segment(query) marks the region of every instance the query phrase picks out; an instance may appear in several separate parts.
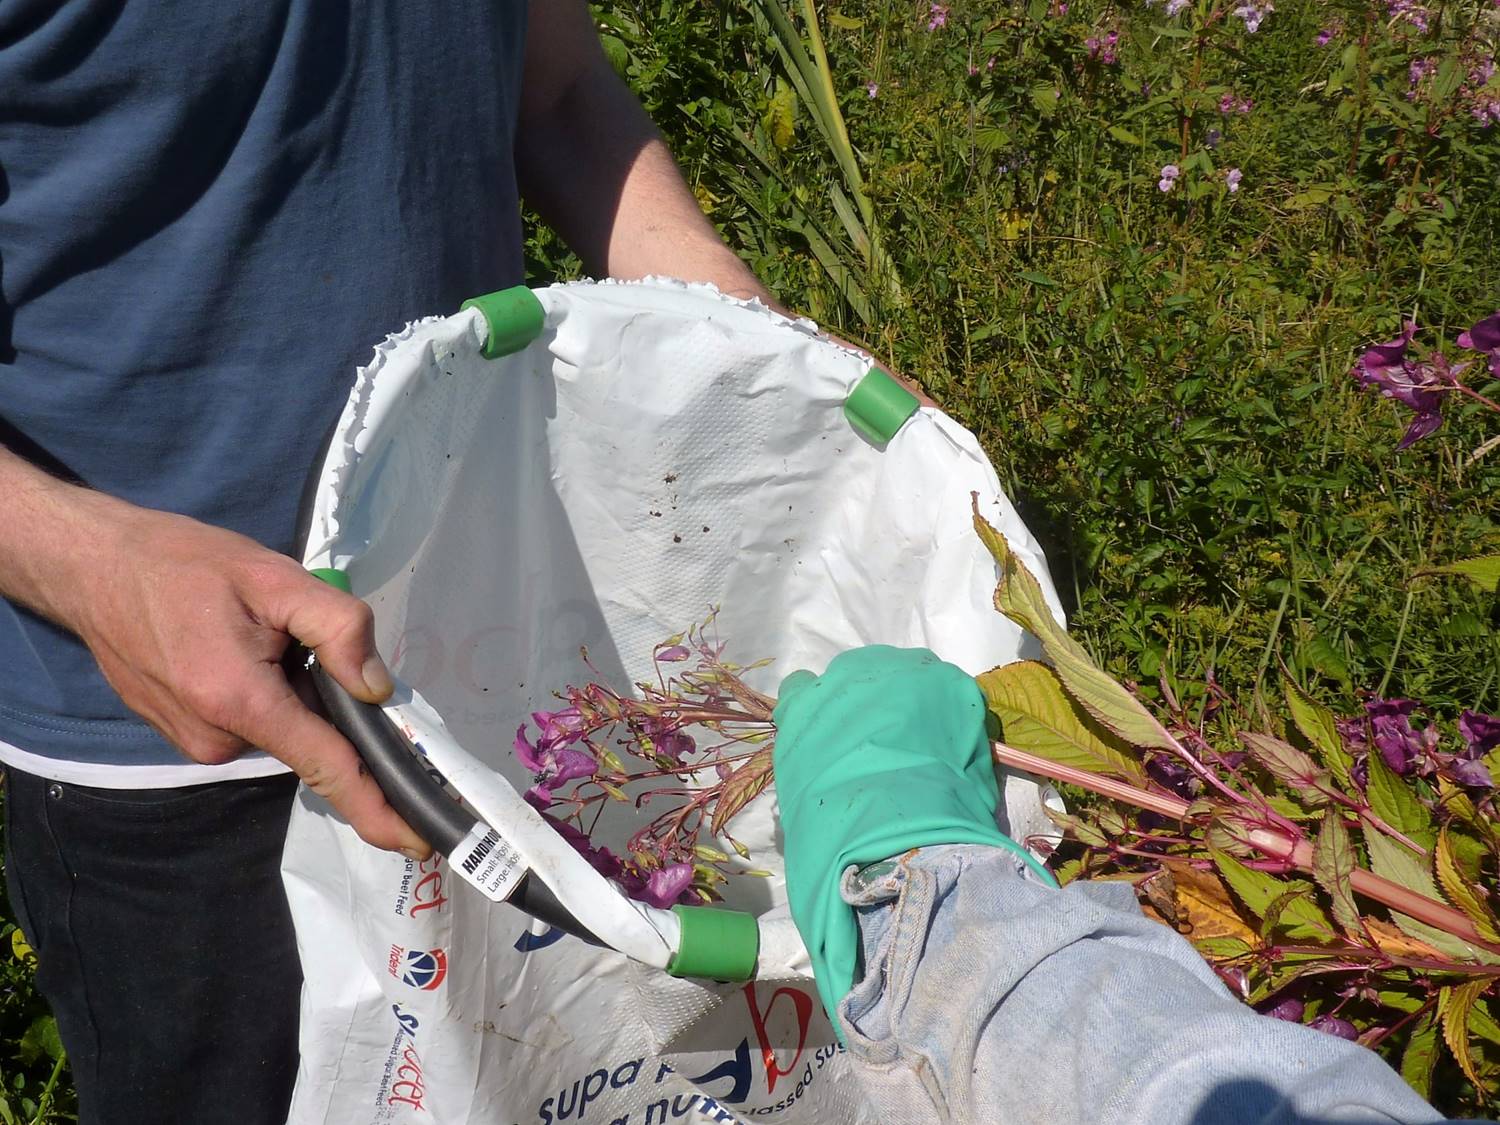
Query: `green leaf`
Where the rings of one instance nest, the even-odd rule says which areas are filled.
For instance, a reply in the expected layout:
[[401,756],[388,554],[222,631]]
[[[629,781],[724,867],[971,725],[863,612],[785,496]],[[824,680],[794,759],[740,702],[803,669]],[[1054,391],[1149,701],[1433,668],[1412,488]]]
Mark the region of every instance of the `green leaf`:
[[27,1063],[32,1063],[44,1055],[54,1061],[62,1057],[63,1049],[55,1018],[49,1015],[36,1018],[29,1026],[17,1044],[17,1052]]
[[720,835],[734,816],[765,790],[772,780],[772,750],[768,748],[758,751],[737,768],[725,781],[715,805],[711,821],[711,830],[716,835]]
[[1327,942],[1335,937],[1333,925],[1305,892],[1312,891],[1312,885],[1303,880],[1283,880],[1264,872],[1247,867],[1220,849],[1211,848],[1210,852],[1219,871],[1234,893],[1257,918],[1264,918],[1275,908],[1278,924],[1294,939]]
[[1316,752],[1321,761],[1346,790],[1354,788],[1349,772],[1353,762],[1337,730],[1335,717],[1332,711],[1313,700],[1289,677],[1284,677],[1283,683],[1285,695],[1294,725]]
[[1491,1016],[1483,999],[1477,999],[1469,1015],[1468,1025],[1471,1033],[1476,1034],[1496,1044],[1500,1044],[1500,1024]]
[[1403,1079],[1422,1097],[1431,1099],[1432,1074],[1440,1051],[1438,1035],[1438,1024],[1434,1015],[1420,1020],[1411,1035],[1401,1057],[1400,1070]]
[[979,514],[977,494],[973,497],[974,523],[977,533],[999,565],[1002,574],[993,599],[997,610],[1038,638],[1067,691],[1103,726],[1134,746],[1175,750],[1173,739],[1139,701],[1094,664],[1083,647],[1070,637],[1052,614],[1035,577],[1010,549],[1004,537]]
[[1193,940],[1194,947],[1205,957],[1222,960],[1237,958],[1251,952],[1252,947],[1242,939],[1228,936],[1197,939]]
[[1005,665],[976,677],[990,709],[1004,725],[1003,739],[1008,745],[1064,765],[1138,782],[1145,782],[1144,766],[1132,756],[1130,747],[1101,726],[1067,694],[1054,669],[1032,660]]
[[1140,137],[1120,125],[1110,125],[1107,130],[1110,136],[1124,144],[1138,146],[1144,143]]
[[1316,765],[1310,756],[1281,740],[1270,736],[1251,732],[1241,732],[1239,736],[1255,760],[1279,780],[1293,789],[1299,798],[1310,803],[1319,803],[1327,800],[1326,794],[1319,792],[1318,786],[1328,787],[1331,782],[1329,774]]
[[1434,575],[1456,575],[1466,578],[1484,592],[1496,592],[1500,587],[1500,553],[1460,560],[1441,566],[1420,569],[1414,572],[1414,577]]
[[846,30],[858,30],[864,27],[864,19],[846,16],[839,12],[834,11],[828,13],[826,18],[831,26]]
[[786,149],[795,137],[795,116],[797,103],[796,94],[792,86],[778,76],[775,86],[775,91],[769,101],[763,122],[768,134],[778,149]]
[[[1424,863],[1406,847],[1383,834],[1371,830],[1363,833],[1372,871],[1377,875],[1436,902],[1443,902],[1434,880]],[[1500,963],[1500,957],[1447,932],[1392,910],[1392,920],[1403,933],[1427,944],[1454,960],[1491,964]]]
[[1338,811],[1330,808],[1325,814],[1313,848],[1313,875],[1319,886],[1330,896],[1334,918],[1345,933],[1358,940],[1363,934],[1361,918],[1353,896],[1351,877],[1356,865],[1354,849]]
[[1434,853],[1434,867],[1438,882],[1447,900],[1460,909],[1470,918],[1479,934],[1486,940],[1500,944],[1500,932],[1497,928],[1495,916],[1481,894],[1464,877],[1455,858],[1448,829],[1444,828],[1439,834]]
[[[1367,756],[1368,776],[1366,792],[1371,807],[1377,816],[1424,848],[1430,850],[1436,838],[1430,812],[1407,783],[1387,766],[1379,753],[1374,751]],[[1373,828],[1367,835],[1375,834]]]
[[1052,822],[1086,846],[1103,848],[1108,846],[1108,838],[1099,828],[1077,817],[1057,811],[1044,805],[1043,810]]

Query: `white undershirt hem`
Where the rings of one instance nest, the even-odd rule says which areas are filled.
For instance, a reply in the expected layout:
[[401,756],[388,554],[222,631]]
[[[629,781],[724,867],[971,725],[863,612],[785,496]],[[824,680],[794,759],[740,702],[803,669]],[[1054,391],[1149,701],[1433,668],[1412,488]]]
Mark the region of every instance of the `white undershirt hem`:
[[120,765],[80,762],[37,755],[0,740],[0,764],[50,781],[106,789],[137,789],[176,788],[225,781],[268,777],[290,772],[286,765],[262,752],[252,752],[224,765],[207,765],[185,761],[180,764]]

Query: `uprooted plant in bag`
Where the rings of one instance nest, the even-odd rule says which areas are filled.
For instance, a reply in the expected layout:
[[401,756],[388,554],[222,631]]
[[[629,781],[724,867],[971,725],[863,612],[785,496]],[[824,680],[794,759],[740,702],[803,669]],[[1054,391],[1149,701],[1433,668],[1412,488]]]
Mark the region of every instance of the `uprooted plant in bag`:
[[[1155,711],[1101,670],[1055,619],[1036,579],[977,510],[974,528],[1001,567],[995,608],[1041,641],[1048,662],[1013,662],[977,677],[995,722],[997,764],[1084,790],[1072,813],[1055,815],[1070,841],[1052,856],[1058,878],[1126,879],[1135,885],[1146,911],[1185,935],[1238,996],[1259,1011],[1367,1045],[1381,1052],[1419,1092],[1455,1112],[1488,1103],[1500,1072],[1500,1025],[1488,1003],[1500,972],[1500,922],[1492,890],[1500,854],[1495,782],[1500,778],[1500,718],[1466,710],[1451,731],[1408,700],[1367,699],[1360,715],[1341,718],[1286,679],[1283,729],[1259,729],[1210,678],[1204,704],[1191,715],[1166,687]],[[710,620],[656,646],[656,678],[628,697],[598,683],[566,688],[557,711],[536,713],[516,734],[516,755],[536,776],[527,798],[601,872],[634,897],[658,906],[717,900],[722,884],[752,857],[731,833],[732,819],[771,785],[772,699],[747,685],[742,674],[759,667],[728,663]],[[630,838],[624,856],[594,843],[589,835],[608,802],[632,804],[650,817]],[[1448,1070],[1458,1081],[1434,1084]]]

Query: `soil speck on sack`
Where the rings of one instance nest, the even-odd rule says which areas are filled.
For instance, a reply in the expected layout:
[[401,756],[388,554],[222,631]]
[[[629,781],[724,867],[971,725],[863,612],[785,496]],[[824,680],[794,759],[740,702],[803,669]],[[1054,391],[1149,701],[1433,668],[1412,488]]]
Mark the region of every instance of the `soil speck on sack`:
[[673,543],[682,543],[682,536],[679,534],[673,534]]
[[678,473],[667,473],[663,478],[663,482],[667,484],[672,484],[678,480]]

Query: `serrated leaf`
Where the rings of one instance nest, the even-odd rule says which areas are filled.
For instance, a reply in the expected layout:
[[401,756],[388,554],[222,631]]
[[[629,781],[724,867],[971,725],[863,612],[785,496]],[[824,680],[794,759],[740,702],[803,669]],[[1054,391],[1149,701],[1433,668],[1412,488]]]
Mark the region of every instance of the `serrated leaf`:
[[1313,875],[1318,884],[1330,897],[1334,919],[1346,934],[1359,941],[1363,936],[1360,914],[1354,900],[1351,879],[1356,863],[1353,845],[1337,811],[1330,808],[1325,814],[1313,848]]
[[[1375,874],[1436,902],[1443,901],[1434,880],[1423,861],[1402,845],[1379,832],[1367,831],[1364,836],[1371,867]],[[1430,946],[1445,956],[1455,960],[1491,964],[1500,963],[1500,957],[1447,932],[1393,910],[1391,919],[1402,932]]]
[[1388,990],[1378,991],[1378,1002],[1384,1006],[1408,1013],[1419,1011],[1424,1005],[1424,1000],[1407,992]]
[[1145,770],[1131,754],[1129,746],[1095,721],[1068,695],[1054,669],[1033,660],[1008,664],[976,677],[990,709],[1003,723],[1005,744],[1057,763],[1139,783],[1145,781]]
[[1483,1087],[1475,1067],[1469,1041],[1469,1015],[1479,995],[1491,982],[1484,978],[1476,978],[1460,985],[1445,987],[1440,991],[1439,1008],[1444,1040],[1465,1074],[1476,1087]]
[[1334,714],[1327,708],[1316,702],[1288,677],[1284,677],[1284,690],[1289,709],[1295,726],[1316,752],[1323,765],[1329,769],[1345,790],[1352,789],[1353,785],[1350,775],[1352,760],[1338,733]]
[[1460,909],[1470,918],[1479,934],[1486,940],[1500,944],[1500,931],[1497,927],[1495,916],[1477,889],[1471,885],[1460,870],[1454,854],[1448,829],[1444,828],[1439,835],[1434,852],[1434,870],[1443,893],[1449,902]]
[[1044,805],[1043,810],[1050,820],[1060,828],[1074,836],[1079,842],[1092,847],[1107,847],[1109,841],[1102,831],[1093,825],[1074,816],[1060,812]]
[[772,751],[770,747],[757,751],[736,769],[725,781],[715,805],[711,821],[711,830],[714,835],[720,835],[733,817],[765,790],[772,780]]
[[1400,1072],[1403,1079],[1422,1097],[1430,1099],[1433,1072],[1440,1049],[1438,1027],[1435,1017],[1429,1016],[1419,1021],[1411,1035],[1401,1057]]
[[1485,592],[1496,592],[1500,587],[1500,553],[1496,553],[1457,561],[1445,565],[1420,569],[1414,572],[1414,576],[1453,575],[1465,578]]
[[1239,736],[1255,760],[1279,780],[1296,790],[1297,797],[1309,803],[1324,803],[1329,798],[1316,787],[1331,785],[1330,774],[1317,765],[1310,756],[1286,742],[1268,735],[1242,731]]
[[[1295,939],[1327,942],[1336,937],[1332,923],[1306,894],[1313,885],[1302,880],[1283,880],[1264,872],[1245,866],[1220,849],[1210,848],[1212,857],[1224,880],[1244,905],[1258,918],[1263,918],[1276,906],[1277,921],[1289,936]],[[1290,899],[1284,902],[1278,901],[1290,895]]]
[[1439,959],[1443,955],[1431,946],[1405,934],[1396,926],[1376,918],[1365,918],[1365,925],[1375,942],[1378,949],[1387,956],[1417,959]]
[[1071,696],[1103,726],[1133,746],[1172,750],[1175,746],[1165,730],[1135,697],[1096,666],[1083,648],[1062,628],[1048,607],[1037,579],[1010,549],[1004,537],[979,514],[977,494],[973,497],[973,519],[977,534],[1000,566],[1001,575],[994,597],[994,605],[1003,614],[1037,638]]
[[[1371,752],[1367,757],[1368,773],[1366,795],[1375,814],[1392,827],[1406,835],[1421,847],[1430,850],[1435,840],[1431,814],[1401,777],[1388,767],[1378,752]],[[1376,835],[1372,829],[1367,835]]]

